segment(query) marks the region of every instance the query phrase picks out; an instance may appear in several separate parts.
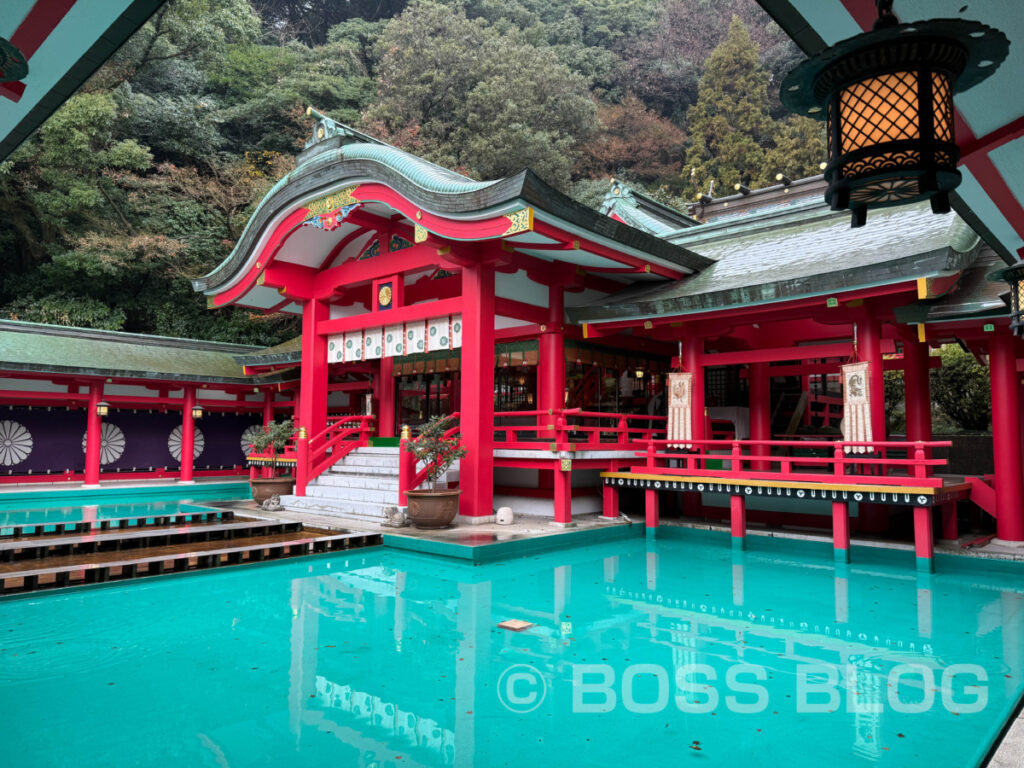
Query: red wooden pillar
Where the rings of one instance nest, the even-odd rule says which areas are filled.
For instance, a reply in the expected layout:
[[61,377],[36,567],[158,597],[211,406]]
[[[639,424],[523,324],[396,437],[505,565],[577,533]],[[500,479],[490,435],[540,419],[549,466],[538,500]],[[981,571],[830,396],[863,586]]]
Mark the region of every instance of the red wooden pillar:
[[[605,518],[614,519],[619,517],[619,494],[615,479],[610,479],[610,481],[605,483],[602,487],[602,516]],[[619,471],[619,467],[618,462],[612,461],[609,467],[609,471],[614,472]]]
[[[884,402],[884,378],[881,345],[882,337],[880,320],[868,314],[858,325],[859,360],[869,363],[868,387],[870,400],[870,417],[872,429],[872,441],[886,441],[887,435]],[[872,532],[886,531],[889,524],[889,511],[885,505],[860,502],[858,508],[858,521],[861,530]]]
[[[538,393],[537,409],[553,414],[564,408],[565,393],[565,358],[563,328],[564,318],[564,287],[559,286],[549,286],[549,309],[548,320],[539,338],[539,355],[537,383]],[[554,488],[556,484],[555,472],[539,470],[538,477],[538,487],[542,489]],[[547,417],[541,416],[538,423],[543,425],[554,424],[557,417],[553,415]]]
[[396,394],[394,374],[394,359],[390,357],[382,357],[380,363],[376,390],[378,399],[377,422],[377,434],[381,437],[394,438],[396,433]]
[[884,399],[884,383],[882,349],[882,330],[880,320],[869,316],[858,325],[859,331],[860,359],[870,364],[869,371],[870,413],[873,441],[885,441],[887,432]]
[[848,502],[833,502],[832,505],[834,554],[836,562],[846,563],[850,562],[850,539]]
[[746,527],[746,520],[745,497],[739,494],[730,496],[730,515],[732,543],[734,548],[745,549]]
[[653,533],[653,529],[657,528],[660,524],[660,517],[658,493],[656,490],[650,489],[645,490],[645,520],[649,535]]
[[928,345],[920,342],[907,340],[903,345],[904,371],[904,389],[907,429],[906,436],[908,441],[930,441],[932,437]]
[[272,390],[267,390],[264,394],[263,408],[262,413],[263,422],[264,426],[268,425],[274,421],[274,409],[273,404],[274,398],[274,394]]
[[[300,389],[297,394],[298,427],[305,429],[307,441],[326,429],[328,383],[327,339],[317,331],[319,323],[328,320],[330,315],[328,302],[313,299],[307,301],[303,308],[302,319],[302,359],[300,379]],[[309,457],[305,448],[308,442],[301,439],[297,442],[296,495],[305,495],[305,488],[310,478],[308,472]]]
[[686,371],[694,373],[692,387],[692,435],[695,440],[706,440],[707,432],[706,427],[705,386],[703,362],[704,340],[699,337],[688,336],[683,341],[683,365]]
[[461,360],[461,438],[467,453],[460,461],[460,514],[469,518],[493,515],[493,443],[494,421],[493,405],[494,381],[494,272],[492,264],[486,263],[465,267],[462,273],[463,311],[463,328]]
[[914,507],[914,519],[915,549],[918,571],[934,572],[934,553],[932,523],[932,511],[930,507]]
[[[754,363],[749,366],[749,400],[750,436],[754,441],[771,439],[771,410],[769,365],[765,363]],[[765,456],[770,454],[770,449],[766,446],[752,446],[751,454],[757,456]],[[754,461],[751,466],[755,471],[766,471],[770,469],[770,462],[764,461]]]
[[87,407],[85,465],[84,470],[84,487],[99,487],[101,449],[102,421],[97,412],[98,405],[102,399],[103,391],[103,382],[94,382],[89,385],[89,398]]
[[995,486],[997,505],[997,538],[1006,541],[1024,541],[1024,481],[1022,477],[1021,447],[1017,429],[1020,422],[1020,404],[1018,398],[1015,345],[1014,337],[1001,330],[990,339],[989,346],[992,403],[992,425],[995,460]]
[[194,434],[195,428],[193,411],[196,401],[196,390],[194,386],[185,386],[183,397],[181,448],[179,483],[193,483],[194,443]]
[[554,489],[554,508],[555,522],[566,526],[572,521],[571,510],[571,468],[569,469],[556,469],[553,473]]
[[563,328],[564,316],[564,288],[560,286],[549,286],[549,313],[548,322],[539,338],[538,409],[556,411],[564,408],[565,368],[565,360]]

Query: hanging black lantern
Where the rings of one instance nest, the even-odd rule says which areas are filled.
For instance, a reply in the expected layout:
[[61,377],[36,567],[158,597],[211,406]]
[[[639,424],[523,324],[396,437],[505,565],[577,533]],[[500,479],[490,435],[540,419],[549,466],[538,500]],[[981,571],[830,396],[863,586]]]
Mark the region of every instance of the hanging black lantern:
[[929,199],[934,213],[947,213],[950,209],[948,193],[957,187],[962,179],[957,167],[960,153],[955,141],[953,94],[971,88],[992,74],[1007,56],[1009,43],[1004,33],[980,23],[955,19],[945,19],[899,24],[892,12],[892,0],[875,0],[880,13],[872,31],[838,43],[799,65],[784,79],[779,96],[789,111],[828,121],[828,161],[824,174],[829,184],[824,198],[834,210],[851,209],[853,227],[865,224],[867,210]]
[[1010,284],[1010,329],[1016,336],[1024,336],[1024,262],[1020,262],[1000,271],[992,274],[989,279],[1000,279]]

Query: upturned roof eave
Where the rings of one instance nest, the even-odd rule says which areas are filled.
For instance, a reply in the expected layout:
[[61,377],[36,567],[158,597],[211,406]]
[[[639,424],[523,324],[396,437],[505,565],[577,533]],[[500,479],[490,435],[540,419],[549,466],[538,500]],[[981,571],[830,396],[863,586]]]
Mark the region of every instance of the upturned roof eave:
[[691,272],[697,272],[711,265],[713,261],[665,240],[614,220],[586,207],[554,189],[529,170],[484,185],[467,179],[467,190],[457,192],[432,190],[420,185],[392,166],[377,159],[344,157],[344,146],[320,154],[299,166],[275,185],[260,203],[231,254],[209,274],[191,281],[195,291],[213,293],[236,277],[251,257],[252,250],[270,223],[283,211],[299,207],[302,203],[344,183],[346,179],[375,181],[391,187],[415,204],[438,215],[462,215],[482,212],[516,203],[532,207],[555,219],[582,229],[592,234]]

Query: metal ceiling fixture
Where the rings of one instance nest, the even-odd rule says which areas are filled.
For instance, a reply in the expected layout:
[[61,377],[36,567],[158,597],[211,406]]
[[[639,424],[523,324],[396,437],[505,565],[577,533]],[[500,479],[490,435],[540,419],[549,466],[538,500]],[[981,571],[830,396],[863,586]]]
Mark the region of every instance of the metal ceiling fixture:
[[1009,43],[1003,32],[977,22],[954,19],[942,19],[900,24],[892,10],[893,0],[876,0],[879,14],[872,31],[844,40],[800,64],[784,79],[779,96],[786,107],[796,113],[827,121],[829,160],[823,172],[829,184],[824,197],[834,210],[850,209],[854,228],[865,224],[867,210],[929,199],[934,213],[950,211],[949,193],[959,185],[962,176],[956,168],[960,153],[955,141],[953,95],[973,87],[995,72],[1008,54]]

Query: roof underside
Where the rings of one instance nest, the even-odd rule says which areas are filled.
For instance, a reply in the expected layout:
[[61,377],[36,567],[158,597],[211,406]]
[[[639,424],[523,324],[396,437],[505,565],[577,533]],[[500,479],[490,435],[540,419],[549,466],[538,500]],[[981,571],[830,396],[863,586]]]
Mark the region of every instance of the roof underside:
[[828,211],[820,202],[781,214],[770,209],[764,216],[704,225],[677,236],[686,246],[714,260],[715,265],[685,280],[654,286],[636,286],[568,312],[573,321],[588,323],[615,320],[650,318],[668,314],[685,314],[776,302],[854,290],[957,272],[972,262],[980,240],[957,215],[934,216],[926,204],[874,211],[865,227],[851,230],[847,214]]
[[29,72],[19,83],[0,84],[0,161],[6,158],[40,125],[162,5],[166,0],[64,0],[58,3],[51,0],[4,0],[0,14],[0,37],[9,41],[27,57]]
[[272,382],[277,379],[247,377],[234,356],[259,352],[258,347],[46,325],[13,321],[0,321],[0,370],[12,372],[45,373],[182,382],[253,385]]

